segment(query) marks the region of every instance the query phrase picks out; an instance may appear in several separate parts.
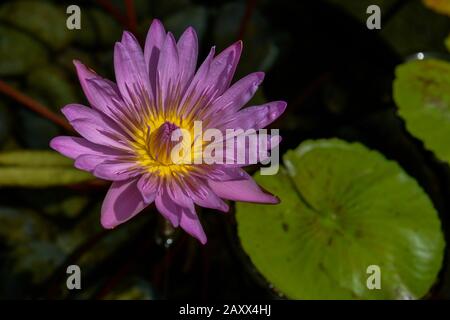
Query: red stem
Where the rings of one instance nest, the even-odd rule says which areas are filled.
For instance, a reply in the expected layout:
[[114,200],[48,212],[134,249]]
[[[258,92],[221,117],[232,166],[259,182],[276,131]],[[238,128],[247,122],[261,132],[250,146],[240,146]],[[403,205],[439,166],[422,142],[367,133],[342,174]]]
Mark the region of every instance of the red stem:
[[126,17],[123,16],[119,9],[115,6],[108,0],[96,0],[98,4],[102,7],[116,19],[123,27],[127,28],[128,26]]
[[134,0],[125,0],[126,12],[128,28],[133,34],[137,35],[137,21],[135,8],[134,4]]
[[74,131],[70,124],[62,117],[56,114],[46,107],[40,103],[28,96],[22,93],[5,82],[0,79],[0,92],[23,105],[32,111],[54,123],[61,127],[70,132],[74,132]]

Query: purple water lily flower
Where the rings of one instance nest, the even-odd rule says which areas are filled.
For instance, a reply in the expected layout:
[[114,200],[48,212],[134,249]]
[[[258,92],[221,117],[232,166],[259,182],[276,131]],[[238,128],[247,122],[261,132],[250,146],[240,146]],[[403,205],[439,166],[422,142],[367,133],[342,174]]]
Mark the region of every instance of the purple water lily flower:
[[101,224],[106,228],[112,228],[132,218],[154,201],[158,211],[176,227],[179,226],[205,244],[207,239],[195,210],[195,205],[227,212],[229,207],[222,199],[274,204],[279,202],[278,198],[263,191],[242,168],[243,164],[193,164],[175,163],[171,160],[170,153],[174,143],[170,138],[171,133],[178,128],[192,131],[194,121],[202,121],[204,128],[217,128],[224,131],[229,128],[258,129],[268,125],[284,112],[287,103],[280,101],[241,109],[251,99],[264,77],[262,72],[252,73],[230,86],[242,49],[242,41],[237,42],[216,56],[214,46],[197,71],[198,40],[195,30],[189,27],[176,42],[172,34],[166,32],[161,22],[155,19],[150,27],[143,52],[134,35],[124,32],[121,42],[116,43],[114,53],[114,65],[117,84],[101,77],[78,61],[74,61],[82,88],[91,107],[71,103],[61,110],[73,127],[83,137],[60,136],[53,139],[50,144],[53,149],[75,160],[75,167],[88,171],[98,178],[113,181],[104,201],[101,211]]

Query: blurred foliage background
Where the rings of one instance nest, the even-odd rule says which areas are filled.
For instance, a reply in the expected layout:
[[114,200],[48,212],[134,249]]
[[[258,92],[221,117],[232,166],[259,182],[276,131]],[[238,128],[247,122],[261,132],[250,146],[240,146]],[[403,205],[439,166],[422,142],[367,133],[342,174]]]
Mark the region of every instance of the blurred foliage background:
[[[448,0],[318,0],[311,1],[265,0],[127,0],[76,1],[81,10],[81,30],[68,30],[66,8],[75,1],[19,0],[0,3],[0,298],[73,299],[171,299],[194,298],[202,300],[228,298],[411,298],[450,299],[450,267],[444,243],[450,240],[450,172],[448,168],[450,144],[450,70],[449,65],[450,13]],[[161,19],[167,29],[177,36],[191,24],[199,34],[201,59],[213,44],[220,50],[239,39],[244,40],[244,51],[235,79],[257,70],[266,71],[266,80],[253,100],[256,105],[268,100],[288,100],[287,113],[272,126],[281,129],[283,154],[307,140],[336,138],[360,144],[348,146],[354,152],[341,156],[339,151],[294,160],[292,151],[286,155],[282,175],[294,177],[295,187],[316,190],[306,197],[277,186],[278,175],[271,181],[258,177],[260,183],[289,203],[271,211],[285,216],[273,216],[261,206],[245,204],[225,215],[204,208],[200,213],[209,241],[204,247],[182,232],[171,230],[151,206],[130,222],[112,231],[102,230],[99,221],[100,206],[109,185],[71,167],[71,162],[50,151],[48,143],[55,135],[71,133],[58,109],[72,102],[86,103],[71,61],[77,58],[105,77],[113,79],[113,46],[126,28],[143,40],[153,17]],[[324,248],[302,245],[308,241],[316,241],[315,227],[295,222],[297,211],[307,217],[314,204],[331,203],[328,209],[339,216],[338,204],[343,198],[356,199],[339,189],[340,184],[359,190],[374,188],[374,192],[356,200],[361,215],[371,208],[381,208],[375,214],[377,232],[368,221],[360,231],[384,246],[360,240],[356,233],[346,240],[358,249],[328,249],[332,258],[324,263],[313,254]],[[389,290],[379,295],[367,294],[362,287],[366,271],[354,267],[372,261],[385,261]],[[66,290],[66,267],[72,264],[80,265],[82,272],[82,290]],[[382,30],[368,30],[366,8],[372,4],[380,5]],[[288,162],[325,172],[325,177],[294,176]],[[341,267],[323,282],[307,283],[305,274],[320,280],[327,264]],[[343,177],[362,174],[368,168],[383,173],[352,181]],[[278,223],[285,232],[269,235],[258,231]],[[325,190],[319,179],[335,182],[336,187]],[[330,140],[335,148],[346,148],[344,141]],[[386,231],[393,223],[398,226],[391,238]],[[346,216],[346,226],[354,225],[353,215]],[[383,179],[397,176],[392,185]],[[412,60],[424,56],[426,64]],[[343,228],[344,235],[355,230]],[[333,156],[340,164],[333,167]]]

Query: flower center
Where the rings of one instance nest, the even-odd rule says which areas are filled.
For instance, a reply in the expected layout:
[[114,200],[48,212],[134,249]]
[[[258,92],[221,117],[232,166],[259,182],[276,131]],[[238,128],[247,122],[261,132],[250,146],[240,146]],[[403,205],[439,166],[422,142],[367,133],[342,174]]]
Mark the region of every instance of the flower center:
[[168,121],[166,121],[158,128],[152,132],[150,132],[150,136],[148,140],[148,154],[156,161],[163,165],[169,165],[173,164],[171,156],[172,151],[178,142],[176,141],[172,141],[172,134],[180,127]]
[[143,130],[139,132],[139,139],[133,144],[137,157],[137,161],[147,172],[159,174],[161,176],[171,175],[183,173],[187,173],[190,165],[186,165],[185,158],[192,156],[184,150],[190,150],[191,145],[186,145],[191,140],[185,139],[184,134],[192,131],[183,127],[181,123],[174,121],[162,120],[158,121],[151,121]]

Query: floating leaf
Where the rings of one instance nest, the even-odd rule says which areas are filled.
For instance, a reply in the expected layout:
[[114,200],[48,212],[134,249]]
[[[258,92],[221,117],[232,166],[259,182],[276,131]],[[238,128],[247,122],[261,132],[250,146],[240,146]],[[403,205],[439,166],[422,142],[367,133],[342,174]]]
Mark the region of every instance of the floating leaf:
[[6,76],[13,75],[19,75],[25,73],[32,67],[44,63],[47,59],[47,53],[43,45],[21,32],[15,30],[9,27],[0,26],[0,75]]
[[6,3],[0,7],[0,19],[33,35],[54,49],[60,49],[64,47],[70,42],[74,32],[70,31],[66,26],[66,21],[65,8],[61,7],[57,7],[48,2],[40,1],[15,1]]
[[423,0],[423,3],[429,8],[441,14],[447,15],[450,16],[450,1],[446,0]]
[[73,168],[70,160],[50,151],[14,151],[10,152],[0,153],[0,186],[37,187],[44,187],[57,186],[80,183],[94,178],[90,174]]
[[[423,297],[434,283],[443,258],[444,242],[437,214],[430,200],[414,179],[410,177],[394,162],[386,160],[380,153],[370,150],[359,144],[332,139],[304,142],[294,151],[288,151],[284,157],[285,168],[276,176],[256,176],[257,183],[280,196],[281,203],[275,206],[257,205],[245,203],[237,203],[238,232],[243,247],[259,271],[279,290],[292,299],[402,299]],[[381,290],[370,290],[366,286],[368,278],[367,268],[372,265],[379,266],[381,273]]]
[[450,162],[450,64],[444,61],[429,59],[430,60],[412,61],[399,66],[396,71],[396,79],[394,82],[394,99],[398,107],[398,111],[405,121],[408,129],[413,135],[422,140],[427,148],[435,153],[437,157],[444,161]]

